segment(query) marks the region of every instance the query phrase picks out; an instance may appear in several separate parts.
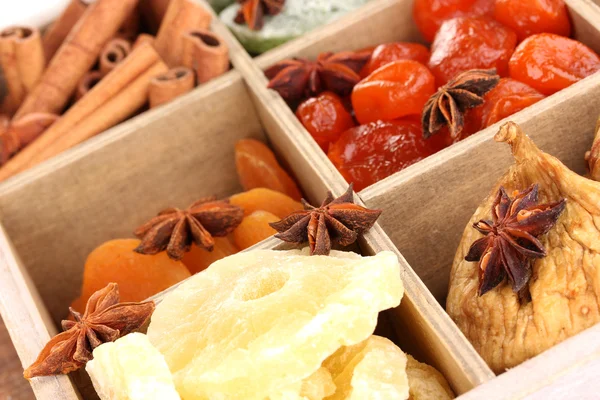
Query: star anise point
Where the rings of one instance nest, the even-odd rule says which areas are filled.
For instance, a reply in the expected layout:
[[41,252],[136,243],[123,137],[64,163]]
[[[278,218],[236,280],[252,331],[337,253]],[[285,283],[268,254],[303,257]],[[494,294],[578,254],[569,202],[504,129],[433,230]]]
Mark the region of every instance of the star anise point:
[[264,16],[271,15],[276,15],[280,13],[284,6],[285,0],[238,0],[240,7],[234,21],[239,24],[246,23],[251,30],[261,30],[264,25]]

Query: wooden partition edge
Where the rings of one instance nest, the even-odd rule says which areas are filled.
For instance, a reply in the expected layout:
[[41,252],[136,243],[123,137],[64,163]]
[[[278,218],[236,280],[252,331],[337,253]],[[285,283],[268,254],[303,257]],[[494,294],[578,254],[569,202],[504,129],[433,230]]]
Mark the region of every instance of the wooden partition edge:
[[[417,328],[403,325],[402,329],[418,329],[423,336],[422,343],[426,343],[427,351],[439,360],[438,368],[444,374],[458,394],[464,393],[494,378],[495,375],[443,309],[380,226],[377,224],[363,237],[370,253],[374,254],[385,250],[394,252],[398,257],[402,270],[402,280],[404,284],[406,294],[401,303],[401,307],[406,307],[407,312],[412,315],[420,314],[422,320]],[[456,376],[456,370],[462,370],[465,376],[463,380],[449,379]],[[398,336],[403,332],[397,332]]]
[[[37,293],[36,289],[22,265],[4,229],[0,224],[0,314],[6,326],[13,344],[24,368],[33,363],[43,347],[56,332],[44,305]],[[71,400],[80,399],[78,392],[69,377],[65,375],[31,379],[30,384],[35,394],[38,399],[58,399]]]
[[462,400],[475,400],[480,399],[493,400],[516,399],[542,400],[551,399],[592,399],[598,397],[598,373],[600,369],[600,325],[596,325],[570,338],[535,357],[504,373],[491,382],[459,397]]

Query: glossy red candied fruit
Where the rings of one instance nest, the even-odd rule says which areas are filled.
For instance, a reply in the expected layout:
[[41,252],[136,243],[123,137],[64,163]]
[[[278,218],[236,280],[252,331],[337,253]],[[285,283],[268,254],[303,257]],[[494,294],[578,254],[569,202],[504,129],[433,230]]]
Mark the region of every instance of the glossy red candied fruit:
[[297,109],[296,114],[298,118],[307,130],[323,150],[327,152],[330,144],[338,139],[343,132],[355,126],[354,120],[351,115],[346,109],[340,97],[331,92],[324,92],[318,96],[304,101]]
[[485,69],[496,68],[498,74],[502,77],[508,76],[508,63],[517,43],[517,38],[515,33],[498,22],[487,17],[470,18],[469,17],[450,19],[443,23],[435,38],[431,48],[431,57],[428,65],[435,78],[438,85],[443,85],[460,73],[472,69]]
[[496,0],[494,14],[495,19],[504,25],[512,29],[517,33],[518,39],[520,41],[533,34],[540,33],[552,33],[564,36],[569,36],[571,31],[571,24],[566,6],[563,0]]
[[545,95],[550,95],[569,86],[574,83],[594,73],[600,69],[600,57],[592,50],[578,41],[553,34],[537,34],[529,37],[519,44],[509,62],[510,72],[510,77],[527,84]]
[[464,118],[476,121],[480,130],[514,114],[519,111],[545,98],[543,94],[523,83],[509,78],[501,78],[497,86],[484,95],[484,103],[480,106],[470,110]]
[[403,169],[440,150],[446,145],[445,140],[441,135],[435,135],[428,139],[423,138],[420,124],[411,118],[385,122],[381,121],[373,122],[353,128],[343,133],[339,140],[330,146],[328,157],[348,182],[353,182],[355,190],[360,190]]
[[394,61],[403,60],[412,60],[417,61],[423,64],[427,64],[430,56],[430,52],[428,48],[418,43],[398,42],[379,45],[373,51],[370,59],[360,72],[360,76],[363,78],[367,76],[379,68]]
[[399,60],[383,66],[358,83],[354,88],[351,97],[356,119],[362,124],[379,120],[389,121],[410,115],[420,114],[425,103],[435,92],[435,81],[433,76],[426,66],[416,61],[410,60]]
[[418,28],[424,37],[428,42],[432,42],[439,28],[444,21],[457,17],[465,17],[492,16],[494,9],[494,0],[415,0],[413,8],[413,18]]

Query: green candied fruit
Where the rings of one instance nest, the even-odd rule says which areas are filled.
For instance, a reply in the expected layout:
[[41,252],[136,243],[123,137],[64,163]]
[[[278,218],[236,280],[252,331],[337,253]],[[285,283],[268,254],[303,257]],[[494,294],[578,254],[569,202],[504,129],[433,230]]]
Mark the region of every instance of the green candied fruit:
[[220,18],[232,31],[249,53],[258,54],[265,52],[279,45],[302,35],[319,26],[324,25],[365,4],[370,0],[287,0],[281,13],[277,15],[265,17],[264,27],[259,31],[254,31],[248,28],[246,24],[238,24],[233,21],[240,7],[237,3],[228,7],[221,12]]
[[224,9],[235,2],[235,0],[207,0],[208,2],[217,13],[219,13]]

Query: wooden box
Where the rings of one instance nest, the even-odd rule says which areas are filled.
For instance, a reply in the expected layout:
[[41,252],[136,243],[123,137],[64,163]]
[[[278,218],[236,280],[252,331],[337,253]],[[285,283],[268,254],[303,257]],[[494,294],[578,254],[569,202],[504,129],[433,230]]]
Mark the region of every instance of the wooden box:
[[[340,20],[252,60],[221,23],[215,21],[212,28],[229,42],[234,70],[161,108],[126,122],[85,143],[0,185],[0,310],[23,365],[28,367],[57,328],[58,323],[80,288],[84,259],[95,246],[109,239],[129,236],[132,229],[166,205],[184,205],[206,194],[228,195],[240,190],[234,168],[233,145],[237,139],[252,137],[268,140],[280,159],[296,176],[308,200],[320,201],[328,189],[339,195],[348,187],[343,179],[278,95],[267,89],[262,70],[278,60],[298,55],[314,57],[319,51],[353,49],[394,40],[420,40],[411,18],[412,0],[373,0],[370,4]],[[564,398],[556,393],[586,393],[600,364],[600,325],[580,334],[496,378],[439,304],[445,297],[449,267],[462,231],[473,211],[511,161],[507,150],[491,140],[496,127],[491,127],[359,193],[365,204],[385,210],[378,224],[359,243],[361,252],[366,255],[385,250],[395,251],[400,260],[406,293],[399,307],[387,313],[402,348],[442,371],[460,398]],[[593,127],[600,108],[600,74],[595,75],[517,114],[515,118],[544,150],[551,152],[577,171],[583,171],[582,155],[591,144]],[[577,38],[600,51],[600,11],[588,0],[568,0]],[[79,390],[67,376],[31,380],[38,399],[77,399]],[[257,246],[276,249],[280,243],[272,238]]]

